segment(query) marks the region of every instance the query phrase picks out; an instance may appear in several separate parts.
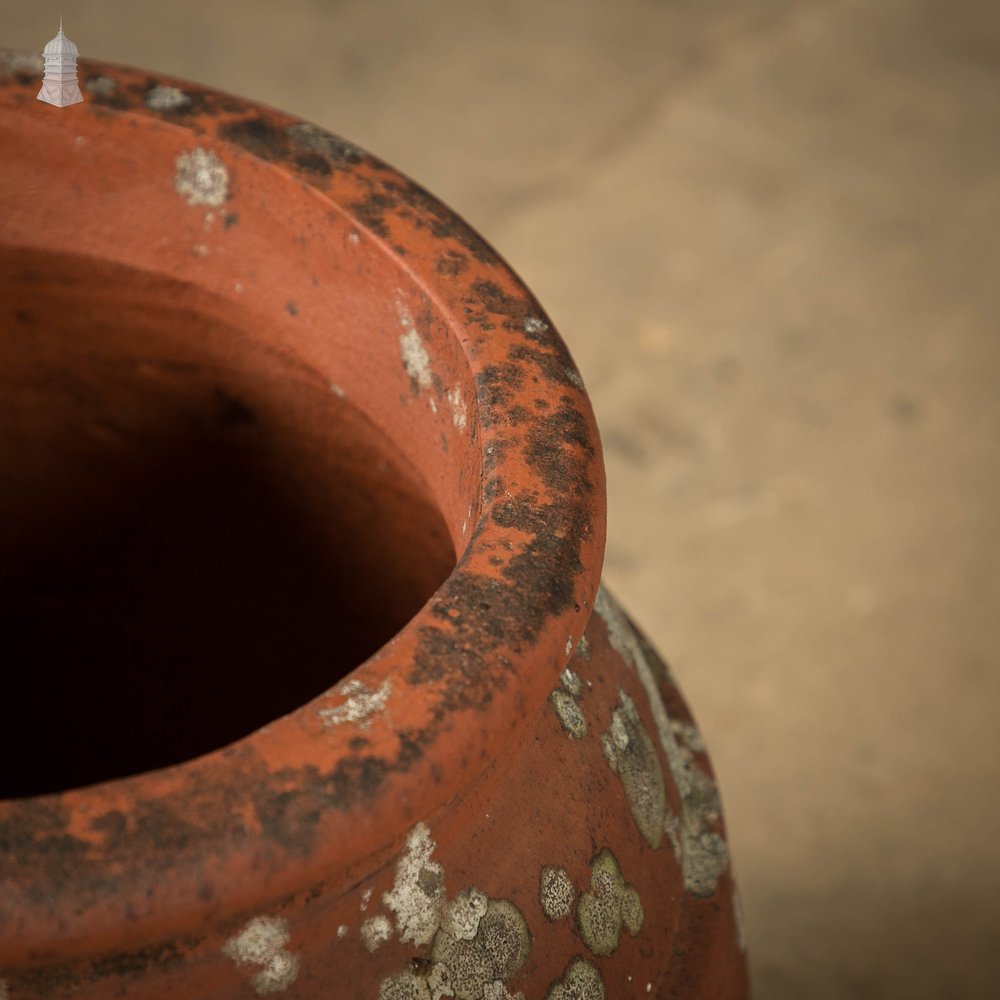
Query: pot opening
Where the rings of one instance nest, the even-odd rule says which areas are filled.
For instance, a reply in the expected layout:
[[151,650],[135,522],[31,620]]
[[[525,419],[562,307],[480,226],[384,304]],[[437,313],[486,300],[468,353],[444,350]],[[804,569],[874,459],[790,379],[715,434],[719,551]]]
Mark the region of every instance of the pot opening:
[[386,642],[415,614],[453,569],[457,557],[444,519],[416,468],[372,422],[306,365],[267,346],[266,330],[247,331],[241,315],[211,293],[170,278],[71,254],[0,247],[0,624],[4,641],[6,712],[0,742],[5,761],[0,798],[49,793],[182,762],[232,742],[318,696]]

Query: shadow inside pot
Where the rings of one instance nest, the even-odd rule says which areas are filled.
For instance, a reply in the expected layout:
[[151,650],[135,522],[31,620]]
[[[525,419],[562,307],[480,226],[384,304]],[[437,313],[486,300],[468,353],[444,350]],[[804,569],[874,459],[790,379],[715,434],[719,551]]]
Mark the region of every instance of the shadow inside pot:
[[178,763],[228,744],[318,696],[391,638],[420,608],[455,566],[455,553],[446,525],[416,470],[369,419],[302,369],[268,356],[264,366],[245,349],[246,337],[201,307],[198,291],[144,274],[140,282],[122,266],[88,260],[83,282],[79,262],[67,256],[0,249],[0,628],[4,637],[5,721],[0,730],[0,753],[20,766],[2,770],[0,798],[48,793]]

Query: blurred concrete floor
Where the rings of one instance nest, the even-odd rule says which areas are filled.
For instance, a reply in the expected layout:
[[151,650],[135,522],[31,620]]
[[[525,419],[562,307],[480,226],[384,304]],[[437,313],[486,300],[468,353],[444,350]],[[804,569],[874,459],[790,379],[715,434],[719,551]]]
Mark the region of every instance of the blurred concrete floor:
[[1000,996],[1000,670],[1000,503],[1000,246],[1000,5],[983,0],[947,5],[926,0],[723,2],[494,0],[490,3],[390,0],[127,3],[122,0],[0,0],[0,44],[37,50],[54,32],[59,14],[85,56],[158,69],[287,109],[354,139],[422,182],[484,232],[536,291],[578,359],[602,427],[611,485],[606,579],[672,662],[700,719],[720,776],[744,900],[757,998],[995,998]]

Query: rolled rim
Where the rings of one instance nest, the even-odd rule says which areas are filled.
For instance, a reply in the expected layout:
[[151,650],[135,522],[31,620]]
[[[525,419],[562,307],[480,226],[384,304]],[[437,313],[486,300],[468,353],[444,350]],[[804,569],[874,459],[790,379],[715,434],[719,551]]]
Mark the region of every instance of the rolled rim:
[[[130,944],[188,932],[208,906],[215,922],[323,884],[335,889],[340,873],[398,842],[414,824],[448,803],[504,746],[544,700],[584,631],[599,584],[605,537],[605,474],[591,405],[568,351],[534,298],[499,255],[451,211],[405,176],[339,137],[282,112],[177,79],[88,60],[78,63],[85,103],[64,110],[34,105],[42,62],[22,53],[0,53],[0,147],[21,141],[22,128],[78,133],[92,144],[130,141],[134,157],[148,149],[148,170],[174,170],[175,158],[161,155],[167,147],[203,149],[230,168],[228,203],[239,206],[241,175],[262,169],[314,206],[317,221],[358,233],[405,277],[407,293],[422,296],[459,350],[475,391],[464,432],[469,524],[460,532],[456,514],[449,519],[461,553],[451,575],[401,631],[350,674],[314,700],[229,746],[175,766],[51,795],[0,802],[0,963],[74,958],[116,948],[126,926]],[[328,725],[332,715],[349,718],[361,695],[389,708],[368,713],[363,732],[354,724]],[[0,214],[16,217],[17,192],[0,176]],[[14,221],[1,238],[27,246],[36,236]],[[445,405],[447,385],[416,386]],[[179,215],[187,208],[172,190]]]

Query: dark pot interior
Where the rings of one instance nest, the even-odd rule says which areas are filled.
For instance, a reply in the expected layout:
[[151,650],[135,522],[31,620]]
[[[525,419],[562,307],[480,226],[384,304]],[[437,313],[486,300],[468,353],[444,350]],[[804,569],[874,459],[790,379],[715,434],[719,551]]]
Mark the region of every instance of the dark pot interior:
[[0,730],[0,752],[19,765],[2,769],[0,798],[53,792],[185,761],[234,741],[322,693],[393,636],[434,592],[455,565],[455,549],[441,513],[416,468],[367,417],[301,363],[240,330],[240,314],[202,287],[100,259],[0,246],[0,626],[4,637],[5,721]]

